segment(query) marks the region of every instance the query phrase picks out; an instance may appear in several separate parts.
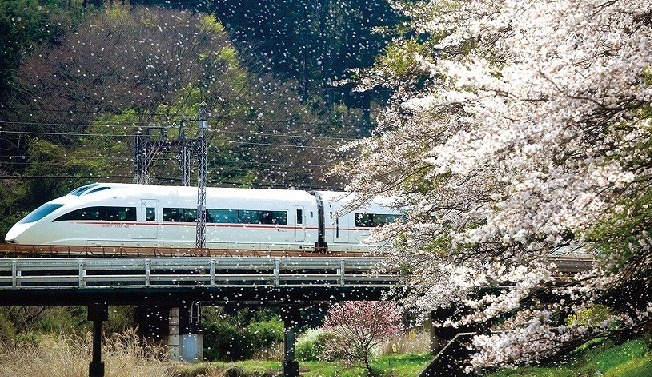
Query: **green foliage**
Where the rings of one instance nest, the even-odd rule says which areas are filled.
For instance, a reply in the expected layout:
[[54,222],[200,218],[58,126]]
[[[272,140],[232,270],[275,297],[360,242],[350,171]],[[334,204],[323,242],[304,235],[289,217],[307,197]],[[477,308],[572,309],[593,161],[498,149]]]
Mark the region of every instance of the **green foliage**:
[[296,358],[300,361],[317,361],[324,358],[325,343],[329,335],[329,334],[320,329],[309,329],[303,335],[299,337],[296,343]]
[[89,183],[88,176],[98,176],[100,170],[96,165],[96,159],[85,159],[83,154],[76,150],[71,152],[68,148],[49,141],[35,138],[30,141],[28,152],[28,160],[29,164],[25,173],[36,178],[29,181],[28,191],[25,195],[30,199],[25,204],[30,208],[34,208],[53,198],[64,195],[73,188]]
[[34,49],[37,45],[53,43],[58,40],[67,29],[72,28],[82,19],[81,0],[66,1],[10,0],[2,0],[0,4],[0,100],[4,99],[4,95],[8,94],[8,84],[13,78],[13,74],[18,67],[24,54]]
[[[398,355],[383,355],[371,361],[371,375],[383,377],[411,377],[418,376],[423,369],[431,362],[432,358],[430,355],[420,355],[412,354]],[[368,377],[369,374],[365,367],[351,367],[339,362],[320,362],[312,361],[301,363],[302,370],[307,370],[300,375],[308,377]]]
[[615,367],[604,374],[604,377],[647,377],[652,376],[652,356],[648,356],[643,358],[631,360],[624,363]]
[[124,333],[131,329],[135,328],[138,324],[134,322],[134,307],[120,306],[110,306],[108,309],[108,320],[103,325],[103,330],[105,334],[115,334]]
[[200,18],[199,30],[206,32],[210,32],[214,34],[219,36],[224,35],[225,29],[223,25],[216,19],[214,15],[205,15]]
[[390,39],[390,35],[376,32],[377,28],[384,26],[388,28],[396,24],[398,17],[388,2],[370,2],[366,0],[347,0],[335,2],[318,2],[306,0],[287,2],[263,2],[253,9],[246,9],[239,0],[225,0],[215,7],[215,13],[229,31],[240,43],[245,51],[254,58],[246,60],[247,68],[271,70],[278,77],[288,80],[296,80],[304,99],[308,101],[311,94],[315,94],[314,99],[320,101],[325,98],[316,98],[330,80],[344,78],[348,69],[369,66]]
[[6,315],[2,312],[0,312],[0,343],[6,343],[15,338],[16,333],[15,332],[15,328],[13,324]]
[[87,308],[83,306],[72,306],[68,307],[51,307],[47,308],[43,316],[35,325],[34,330],[40,332],[56,334],[63,333],[72,333],[83,334],[91,330],[92,326],[87,319]]
[[603,305],[596,305],[592,307],[579,312],[575,314],[569,316],[566,320],[566,324],[569,326],[598,326],[602,322],[608,319],[612,316],[611,310],[607,307]]
[[[53,307],[23,306],[19,307],[0,307],[0,343],[25,344],[36,344],[40,338],[47,334],[71,334],[84,335],[92,330],[92,325],[87,318],[87,307],[83,306]],[[135,328],[133,307],[111,307],[109,309],[109,318],[104,324],[103,329],[106,334],[119,333],[124,333],[129,330]]]
[[632,340],[616,346],[611,340],[597,339],[587,343],[565,357],[563,362],[558,365],[534,367],[523,367],[502,370],[490,375],[492,377],[514,377],[518,376],[541,377],[568,377],[601,375],[613,377],[644,377],[651,376],[650,372],[652,367],[652,348],[642,339]]
[[40,338],[46,334],[84,334],[91,330],[91,325],[87,320],[86,307],[53,307],[22,306],[18,307],[4,307],[0,308],[0,343],[16,345],[32,345],[37,344]]
[[608,349],[597,355],[594,360],[599,370],[604,373],[619,365],[627,363],[636,359],[641,359],[646,357],[646,355],[652,350],[641,340],[633,340]]
[[277,376],[282,370],[281,362],[251,361],[241,361],[239,362],[217,362],[194,364],[180,364],[174,365],[171,375],[178,377],[193,377],[212,376],[235,377],[268,377]]
[[4,237],[10,228],[14,224],[28,213],[26,209],[28,200],[27,193],[28,187],[17,180],[0,180],[0,241],[4,241]]
[[400,78],[406,78],[413,77],[419,69],[419,64],[416,59],[415,55],[423,53],[424,47],[414,40],[401,40],[387,46],[383,55],[379,56],[376,63],[377,66],[389,72],[394,76]]
[[590,235],[590,239],[597,242],[601,251],[611,258],[615,258],[618,266],[622,266],[630,261],[635,260],[639,256],[639,252],[641,245],[638,240],[640,236],[652,228],[652,207],[648,204],[652,202],[652,190],[648,190],[641,195],[635,198],[629,198],[622,201],[621,205],[621,210],[613,214],[599,226],[593,229]]
[[246,309],[240,310],[230,315],[222,308],[205,308],[202,321],[204,338],[204,357],[208,360],[224,360],[229,361],[250,359],[256,353],[282,341],[283,333],[283,324],[276,316],[265,310],[253,311]]

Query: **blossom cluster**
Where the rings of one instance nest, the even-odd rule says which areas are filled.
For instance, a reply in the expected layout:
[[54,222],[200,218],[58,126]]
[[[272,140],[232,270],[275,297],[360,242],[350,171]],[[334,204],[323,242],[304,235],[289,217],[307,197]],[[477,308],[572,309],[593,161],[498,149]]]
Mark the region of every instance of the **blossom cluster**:
[[[623,210],[623,199],[643,197],[650,182],[652,125],[649,109],[652,102],[652,2],[648,0],[616,1],[588,0],[471,0],[462,2],[448,1],[395,2],[395,7],[409,16],[414,34],[431,36],[419,49],[405,49],[414,65],[411,77],[382,65],[366,73],[360,90],[378,86],[393,86],[395,95],[379,119],[378,133],[353,145],[358,156],[347,168],[352,172],[350,188],[362,201],[378,194],[395,198],[395,206],[407,209],[406,220],[381,229],[374,237],[391,245],[385,250],[396,264],[409,269],[414,304],[425,309],[462,303],[476,310],[462,321],[482,321],[518,310],[534,290],[554,286],[558,272],[547,257],[562,244],[586,239],[594,228]],[[521,320],[521,327],[497,335],[508,339],[526,330],[532,352],[552,348],[546,342],[565,342],[579,334],[550,330],[548,321]],[[596,288],[609,285],[606,269],[596,269],[576,279],[578,300],[590,301]],[[634,232],[631,250],[649,250],[649,234],[644,230]],[[514,352],[510,357],[478,357],[488,363],[528,354],[509,347],[500,347],[501,352]],[[494,294],[477,295],[477,287],[506,285],[511,287]],[[620,258],[611,256],[602,259],[612,262]],[[601,258],[600,251],[589,250]]]
[[334,335],[326,344],[324,352],[328,358],[341,358],[349,362],[361,361],[369,366],[369,358],[373,350],[381,341],[399,333],[402,329],[402,310],[397,303],[389,301],[350,301],[334,304],[327,312],[323,328]]

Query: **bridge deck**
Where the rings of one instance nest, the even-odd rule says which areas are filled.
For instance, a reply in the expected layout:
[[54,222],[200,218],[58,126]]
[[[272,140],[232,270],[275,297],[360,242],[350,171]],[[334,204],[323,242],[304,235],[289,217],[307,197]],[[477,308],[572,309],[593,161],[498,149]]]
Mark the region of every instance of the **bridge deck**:
[[48,245],[28,245],[0,243],[0,256],[13,257],[38,257],[42,256],[49,257],[183,257],[187,256],[220,257],[232,256],[243,257],[247,256],[256,257],[364,257],[368,252],[356,252],[352,251],[342,252],[315,250],[314,248],[301,250],[264,249],[256,250],[211,249],[183,248],[157,247],[115,246],[70,246]]
[[162,258],[8,258],[0,259],[0,305],[46,305],[42,300],[62,305],[64,300],[70,304],[94,302],[104,302],[118,304],[183,300],[204,301],[281,301],[286,300],[307,301],[355,299],[378,299],[382,294],[400,285],[400,278],[395,272],[379,273],[377,268],[382,259],[376,258],[290,257],[280,258],[258,257],[226,257],[216,258],[200,257]]

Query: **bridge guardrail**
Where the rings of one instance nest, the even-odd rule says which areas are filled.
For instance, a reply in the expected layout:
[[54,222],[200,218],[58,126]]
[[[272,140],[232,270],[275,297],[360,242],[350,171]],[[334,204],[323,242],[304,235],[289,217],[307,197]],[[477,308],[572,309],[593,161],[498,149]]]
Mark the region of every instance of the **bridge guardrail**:
[[376,273],[375,268],[383,260],[379,258],[291,258],[243,257],[203,258],[193,257],[191,258],[112,258],[108,259],[86,258],[22,258],[0,259],[0,290],[53,289],[62,287],[69,288],[136,288],[190,286],[242,286],[247,285],[277,287],[325,285],[330,286],[372,286],[391,287],[400,283],[399,275],[392,273]]

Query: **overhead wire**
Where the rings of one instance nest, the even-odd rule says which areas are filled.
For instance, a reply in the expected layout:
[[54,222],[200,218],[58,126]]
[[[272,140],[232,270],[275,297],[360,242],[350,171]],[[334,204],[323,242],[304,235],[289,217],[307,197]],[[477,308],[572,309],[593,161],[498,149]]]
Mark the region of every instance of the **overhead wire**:
[[[321,186],[315,185],[296,184],[295,182],[287,182],[283,181],[278,183],[255,183],[245,184],[242,182],[223,180],[210,180],[209,178],[208,183],[240,187],[247,186],[251,186],[255,188],[283,188],[292,187],[309,190],[318,189],[330,189],[325,185]],[[0,175],[0,180],[20,180],[43,179],[86,179],[93,180],[105,178],[112,178],[125,180],[131,182],[134,176],[116,175],[86,176],[60,175],[24,175],[16,176]],[[153,176],[151,177],[159,181],[171,181],[180,182],[181,178],[157,176]],[[191,185],[190,187],[195,187]]]
[[[213,133],[246,136],[273,137],[298,138],[324,139],[344,142],[358,140],[355,138],[351,138],[306,134],[301,135],[297,134],[290,134],[275,132],[247,131],[247,135],[237,131],[218,130],[213,129]],[[132,138],[138,136],[142,136],[142,134],[113,134],[74,132],[37,131],[21,131],[3,130],[0,126],[0,134],[31,135],[64,136],[86,137],[127,138]],[[56,124],[25,122],[13,122],[0,120],[0,124],[16,124],[29,125],[52,126],[64,126],[64,124]],[[128,126],[109,124],[104,125],[96,125],[94,126],[119,127],[128,127]],[[169,127],[163,127],[167,131],[176,127],[171,126]]]

